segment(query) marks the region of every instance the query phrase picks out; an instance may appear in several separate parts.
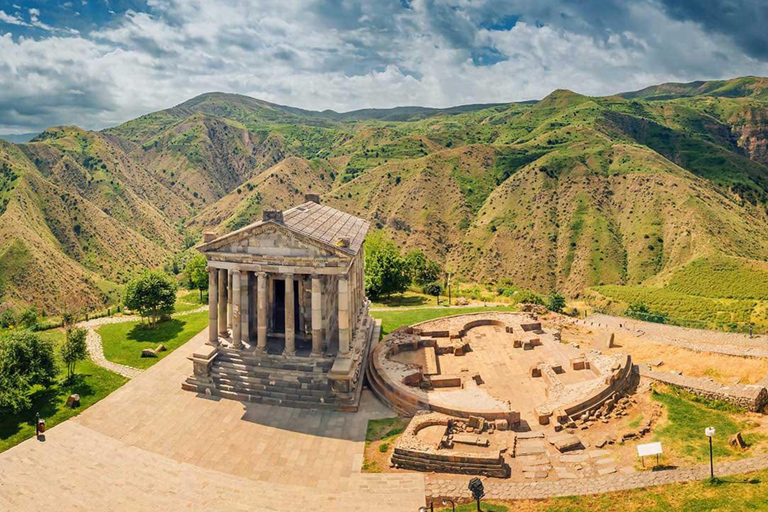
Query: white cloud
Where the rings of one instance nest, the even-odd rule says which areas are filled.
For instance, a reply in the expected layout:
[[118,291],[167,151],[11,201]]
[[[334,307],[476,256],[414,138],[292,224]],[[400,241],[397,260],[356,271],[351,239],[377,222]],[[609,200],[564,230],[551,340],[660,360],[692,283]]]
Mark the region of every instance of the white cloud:
[[21,17],[9,14],[2,10],[0,10],[0,22],[14,25],[23,26],[29,26],[29,24],[24,21]]
[[[589,23],[539,24],[523,19],[509,31],[478,28],[482,13],[469,10],[477,3],[457,0],[451,9],[438,8],[433,0],[415,0],[407,10],[397,3],[370,0],[308,4],[301,0],[149,0],[150,11],[119,13],[109,25],[92,33],[63,37],[63,30],[40,40],[0,36],[0,131],[29,131],[53,124],[75,123],[90,128],[100,128],[179,103],[195,95],[210,91],[240,92],[270,101],[306,108],[344,110],[402,105],[448,106],[466,103],[513,101],[543,97],[556,88],[568,88],[587,94],[610,94],[665,81],[719,78],[750,74],[768,74],[767,64],[749,57],[724,35],[707,34],[697,23],[670,19],[655,3],[634,3],[626,13],[629,17],[596,36],[584,28]],[[473,64],[472,53],[489,47],[507,59],[482,68]],[[22,19],[0,12],[0,22],[7,17],[25,23]],[[39,12],[30,19],[39,23]]]

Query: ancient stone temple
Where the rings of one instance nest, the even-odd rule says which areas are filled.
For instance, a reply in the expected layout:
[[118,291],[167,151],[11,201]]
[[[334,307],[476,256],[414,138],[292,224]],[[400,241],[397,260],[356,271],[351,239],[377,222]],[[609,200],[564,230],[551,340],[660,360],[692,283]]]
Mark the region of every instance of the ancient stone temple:
[[326,407],[356,411],[362,384],[362,373],[373,329],[373,322],[368,313],[369,303],[364,294],[364,264],[363,243],[370,224],[364,220],[321,204],[317,195],[307,195],[307,202],[285,211],[264,211],[262,220],[219,237],[206,233],[204,243],[197,248],[208,259],[209,281],[209,346],[192,357],[195,373],[182,384],[185,389],[244,401],[303,407]]

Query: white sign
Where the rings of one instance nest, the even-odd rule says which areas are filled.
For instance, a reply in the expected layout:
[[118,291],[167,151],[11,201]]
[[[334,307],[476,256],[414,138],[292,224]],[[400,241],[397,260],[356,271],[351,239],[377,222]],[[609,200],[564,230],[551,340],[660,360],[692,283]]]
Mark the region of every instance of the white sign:
[[713,437],[715,433],[715,428],[713,427],[709,427],[705,428],[705,435],[708,437]]
[[658,455],[662,453],[662,447],[660,442],[653,442],[655,443],[642,444],[637,446],[638,456],[643,457],[653,455]]

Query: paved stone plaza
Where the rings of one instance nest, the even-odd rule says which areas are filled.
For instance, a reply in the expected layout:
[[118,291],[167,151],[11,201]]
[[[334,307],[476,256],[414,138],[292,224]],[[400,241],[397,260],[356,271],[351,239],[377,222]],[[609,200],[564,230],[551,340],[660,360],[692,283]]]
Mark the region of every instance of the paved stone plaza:
[[79,416],[48,430],[45,443],[32,439],[0,454],[0,510],[54,509],[58,511],[165,510],[267,510],[326,510],[330,511],[373,510],[392,511],[415,510],[424,503],[424,477],[418,474],[360,474],[367,419],[393,415],[366,392],[357,414],[328,411],[312,411],[205,398],[182,390],[179,384],[189,372],[188,357],[205,343],[209,336],[205,330],[182,347]]

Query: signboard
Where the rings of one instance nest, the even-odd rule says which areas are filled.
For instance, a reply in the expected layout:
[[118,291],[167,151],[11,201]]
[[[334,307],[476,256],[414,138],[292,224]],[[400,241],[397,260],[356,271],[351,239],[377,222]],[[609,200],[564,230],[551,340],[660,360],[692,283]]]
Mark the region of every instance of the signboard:
[[662,447],[660,442],[653,442],[655,443],[642,444],[637,446],[638,456],[643,457],[653,455],[658,455],[662,453]]

